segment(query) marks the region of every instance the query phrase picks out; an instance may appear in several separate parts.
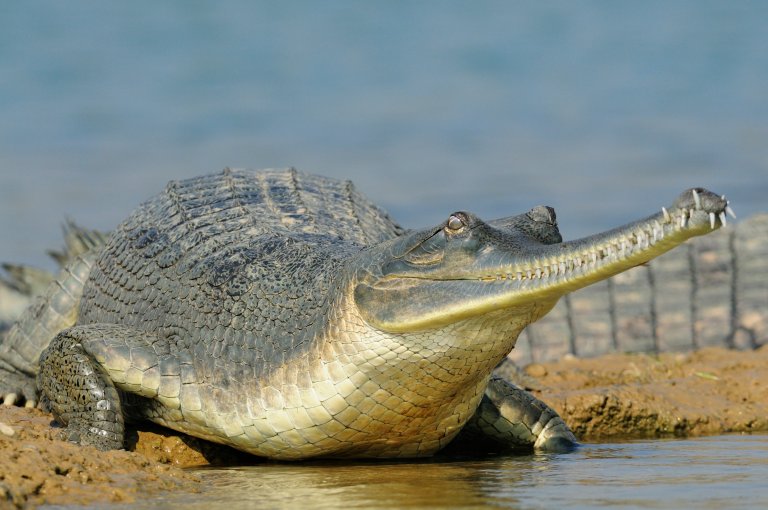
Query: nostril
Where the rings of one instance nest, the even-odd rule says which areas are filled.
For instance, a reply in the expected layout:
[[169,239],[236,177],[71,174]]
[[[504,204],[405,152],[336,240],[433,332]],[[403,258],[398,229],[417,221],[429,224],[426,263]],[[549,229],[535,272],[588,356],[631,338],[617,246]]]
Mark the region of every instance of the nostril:
[[527,213],[528,217],[534,221],[547,223],[553,225],[557,225],[555,209],[551,207],[547,206],[540,205],[533,208]]

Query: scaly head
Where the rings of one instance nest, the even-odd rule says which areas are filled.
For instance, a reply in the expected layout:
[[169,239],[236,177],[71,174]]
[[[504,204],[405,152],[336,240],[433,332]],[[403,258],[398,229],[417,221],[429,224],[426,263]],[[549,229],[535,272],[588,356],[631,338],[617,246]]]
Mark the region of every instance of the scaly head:
[[374,328],[391,333],[404,333],[437,328],[500,310],[529,315],[528,323],[540,318],[530,310],[538,303],[538,309],[548,311],[563,295],[648,261],[675,247],[691,237],[704,234],[726,224],[725,212],[732,213],[725,199],[700,187],[683,192],[671,206],[652,216],[606,232],[574,241],[562,242],[553,208],[539,206],[522,215],[486,222],[469,213],[456,211],[443,223],[431,229],[410,232],[381,247],[374,262],[366,267],[355,286],[354,299],[361,316]]

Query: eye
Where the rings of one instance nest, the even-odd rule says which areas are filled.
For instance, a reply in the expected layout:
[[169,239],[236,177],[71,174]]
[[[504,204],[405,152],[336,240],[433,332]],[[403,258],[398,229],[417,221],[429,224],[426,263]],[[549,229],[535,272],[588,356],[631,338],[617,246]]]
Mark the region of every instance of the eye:
[[459,230],[465,226],[465,222],[463,218],[458,215],[454,214],[455,215],[451,215],[447,221],[446,225],[449,230],[455,231]]

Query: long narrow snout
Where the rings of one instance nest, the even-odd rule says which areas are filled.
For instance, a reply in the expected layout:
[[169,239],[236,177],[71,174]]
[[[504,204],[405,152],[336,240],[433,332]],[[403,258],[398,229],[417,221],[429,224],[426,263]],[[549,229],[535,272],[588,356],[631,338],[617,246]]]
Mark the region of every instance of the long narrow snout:
[[726,224],[726,213],[733,214],[726,199],[702,188],[695,188],[683,192],[672,205],[649,217],[606,232],[577,240],[551,244],[530,244],[509,250],[510,243],[489,243],[486,249],[479,250],[476,259],[457,273],[431,269],[387,275],[376,282],[360,285],[356,288],[356,299],[365,319],[379,329],[395,332],[404,332],[432,328],[502,309],[537,307],[545,312],[563,295],[644,263],[668,251],[691,237],[708,233]]
[[692,237],[708,233],[726,224],[726,213],[735,216],[724,196],[719,196],[700,187],[684,191],[669,208],[664,207],[658,213],[615,229],[578,240],[543,246],[528,259],[511,267],[512,271],[489,276],[485,279],[513,280],[520,283],[517,294],[520,298],[564,294],[599,281],[646,262],[668,251]]

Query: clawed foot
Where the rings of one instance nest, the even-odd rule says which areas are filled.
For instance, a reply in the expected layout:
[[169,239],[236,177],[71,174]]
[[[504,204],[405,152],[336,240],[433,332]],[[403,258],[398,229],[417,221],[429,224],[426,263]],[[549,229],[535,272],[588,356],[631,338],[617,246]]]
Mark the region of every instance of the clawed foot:
[[559,416],[550,422],[554,426],[543,431],[537,439],[533,447],[537,451],[549,453],[567,453],[576,449],[579,445],[574,435]]
[[78,424],[70,423],[67,427],[60,430],[56,435],[57,439],[77,444],[83,446],[92,446],[102,451],[116,450],[124,448],[123,439],[122,435],[108,430],[99,429],[96,427],[85,424]]
[[9,393],[0,394],[0,404],[7,406],[22,406],[26,408],[35,408],[37,405],[37,401],[33,398],[27,398],[24,393],[20,392],[7,392]]
[[36,407],[37,402],[35,384],[34,379],[25,375],[14,372],[10,372],[0,368],[0,402],[3,405],[12,406],[12,405],[28,407],[29,408]]

